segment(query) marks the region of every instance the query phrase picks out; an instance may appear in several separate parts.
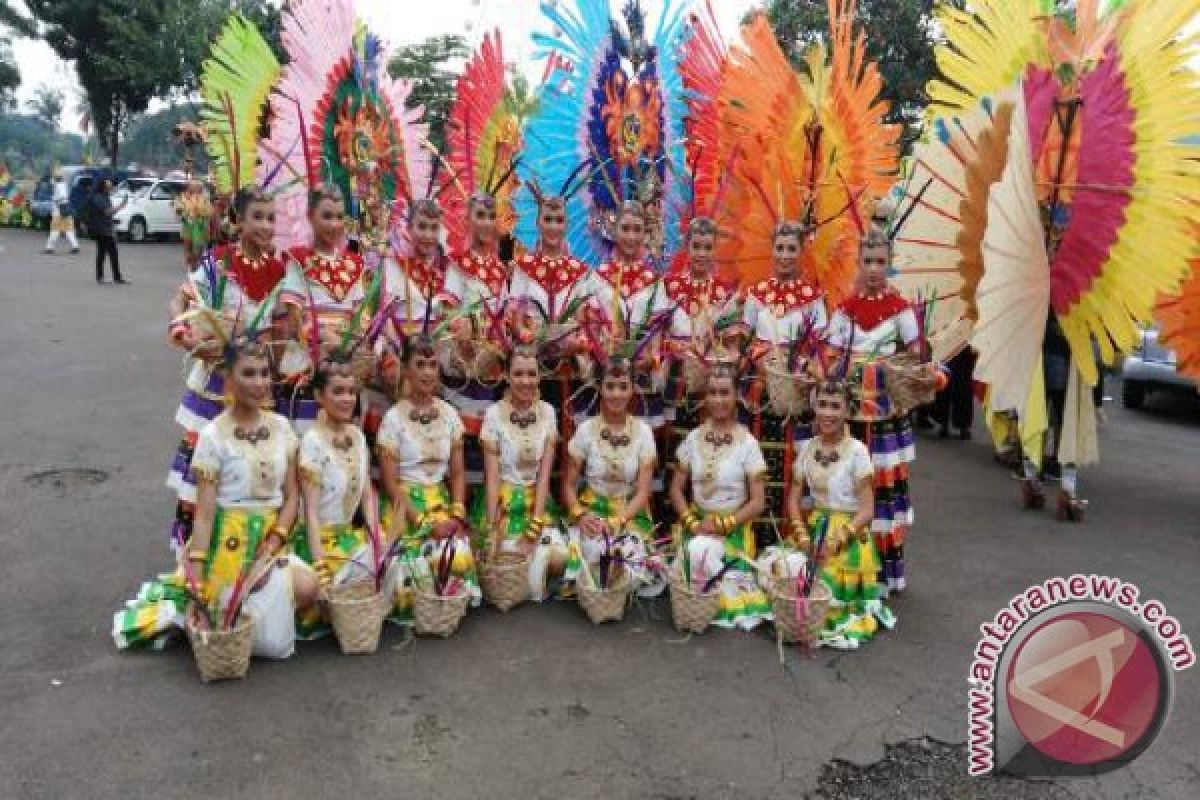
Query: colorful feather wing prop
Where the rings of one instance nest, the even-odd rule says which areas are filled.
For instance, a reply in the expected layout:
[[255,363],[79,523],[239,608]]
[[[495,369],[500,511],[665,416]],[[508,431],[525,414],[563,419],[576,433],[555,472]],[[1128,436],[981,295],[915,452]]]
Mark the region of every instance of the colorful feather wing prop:
[[200,94],[203,105],[202,120],[207,136],[207,148],[212,164],[217,191],[225,195],[255,181],[259,133],[271,91],[279,78],[281,68],[270,47],[254,25],[239,14],[233,14],[215,42],[210,55],[201,68]]
[[1118,352],[1131,350],[1140,339],[1139,325],[1151,320],[1158,296],[1175,292],[1187,273],[1194,250],[1194,202],[1200,198],[1200,170],[1184,138],[1193,133],[1200,114],[1200,91],[1190,66],[1198,36],[1185,33],[1197,11],[1194,0],[1145,0],[1128,5],[1101,62],[1080,81],[1084,104],[1077,173],[1078,188],[1071,204],[1072,221],[1052,264],[1052,298],[1080,370],[1090,383],[1097,378],[1091,342],[1098,341],[1104,361],[1113,364]]
[[982,97],[996,96],[1024,76],[1029,65],[1047,67],[1050,63],[1043,9],[1044,0],[980,0],[970,3],[970,10],[959,10],[945,4],[936,12],[936,19],[944,34],[946,43],[936,51],[937,66],[944,80],[934,80],[929,87],[930,98],[939,113],[969,112]]
[[1050,305],[1050,276],[1037,196],[1023,98],[1019,99],[1014,115],[1005,168],[1000,180],[991,190],[988,201],[988,222],[983,242],[984,271],[977,290],[978,319],[970,342],[980,353],[974,376],[991,386],[991,408],[1024,410],[1036,369],[1040,369],[1042,344]]
[[895,235],[894,283],[912,302],[924,301],[934,309],[926,323],[934,359],[946,360],[966,346],[978,315],[975,297],[983,274],[983,239],[988,226],[988,200],[992,187],[1002,177],[1008,155],[1008,141],[1015,104],[1015,89],[995,101],[985,100],[971,114],[933,121],[928,140],[919,144],[912,157],[900,207],[903,221]]
[[[1178,371],[1200,381],[1200,256],[1194,256],[1191,261],[1191,275],[1183,284],[1178,294],[1166,297],[1160,300],[1156,309],[1156,317],[1160,326],[1160,340],[1176,354]],[[1200,241],[1200,222],[1192,221],[1191,226],[1193,239]]]

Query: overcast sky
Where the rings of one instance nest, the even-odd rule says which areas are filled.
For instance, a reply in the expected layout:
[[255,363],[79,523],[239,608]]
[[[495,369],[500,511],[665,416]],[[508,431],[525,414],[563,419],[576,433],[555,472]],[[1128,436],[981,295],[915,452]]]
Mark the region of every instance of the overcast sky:
[[[531,62],[533,49],[529,34],[535,30],[549,31],[549,26],[539,10],[539,0],[357,0],[357,7],[372,29],[394,46],[415,42],[440,33],[461,33],[474,43],[488,30],[499,27],[503,33],[507,60],[520,62]],[[80,115],[76,109],[81,97],[73,66],[59,60],[47,45],[37,40],[13,39],[13,49],[24,80],[17,96],[22,105],[43,82],[67,94],[66,110],[61,123],[65,129],[78,131]],[[730,40],[736,35],[738,21],[747,10],[762,5],[762,0],[710,0],[722,30]],[[650,16],[651,26],[655,25],[663,0],[644,0],[643,4]],[[624,0],[609,0],[614,9],[619,9]],[[15,0],[15,5],[22,8],[23,0]],[[557,0],[561,3],[569,3],[573,0]]]

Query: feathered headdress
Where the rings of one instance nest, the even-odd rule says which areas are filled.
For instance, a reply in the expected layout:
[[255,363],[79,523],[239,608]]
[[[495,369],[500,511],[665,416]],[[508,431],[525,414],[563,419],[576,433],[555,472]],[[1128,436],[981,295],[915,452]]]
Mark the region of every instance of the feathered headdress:
[[742,228],[741,242],[728,242],[723,257],[737,263],[745,281],[753,281],[769,275],[772,262],[772,230],[780,220],[798,220],[813,232],[803,254],[805,273],[816,280],[834,304],[851,290],[857,270],[857,242],[862,233],[862,209],[888,191],[897,174],[899,127],[883,123],[887,108],[879,98],[883,80],[876,64],[867,62],[864,33],[854,31],[856,0],[827,0],[831,25],[828,50],[822,41],[811,45],[805,56],[805,74],[796,73],[780,47],[764,14],[758,14],[742,29],[744,44],[733,49],[722,87],[722,123],[730,132],[729,149],[739,143],[738,180],[723,209]]
[[216,189],[222,195],[232,195],[243,186],[254,183],[258,164],[257,145],[271,90],[278,80],[281,68],[270,47],[254,25],[239,14],[233,14],[214,43],[210,54],[201,67],[200,95],[203,105],[201,116]]
[[286,247],[306,242],[307,190],[321,184],[336,184],[347,198],[348,211],[360,227],[374,227],[373,237],[386,242],[388,226],[403,218],[404,209],[425,189],[430,173],[430,155],[425,146],[428,129],[422,122],[423,108],[407,109],[412,82],[392,79],[387,72],[387,55],[382,41],[356,20],[352,0],[294,0],[284,11],[282,38],[290,58],[271,104],[272,120],[270,139],[262,143],[263,163],[261,180],[276,179],[278,245]]
[[[682,213],[690,204],[688,183],[682,179],[686,167],[684,118],[687,110],[680,66],[681,50],[690,35],[682,1],[667,0],[653,33],[648,26],[640,2],[626,2],[620,22],[611,17],[607,0],[578,0],[571,9],[564,3],[542,3],[542,12],[557,31],[554,35],[536,34],[533,39],[548,62],[548,75],[537,112],[526,130],[526,162],[547,185],[561,184],[584,161],[592,164],[583,189],[568,201],[568,241],[572,254],[594,267],[607,258],[606,228],[625,199],[661,199],[663,243],[667,252],[675,252],[680,246]],[[533,247],[533,230],[521,229],[523,244]],[[518,209],[523,216],[531,210],[531,196]]]
[[518,107],[518,100],[508,83],[501,36],[498,30],[487,35],[466,65],[456,84],[456,94],[447,125],[447,165],[449,173],[444,176],[447,238],[451,252],[465,251],[469,243],[467,209],[472,202],[481,201],[494,204],[497,214],[497,231],[503,233],[510,233],[515,225],[512,197],[519,185],[515,173],[523,146],[524,109]]

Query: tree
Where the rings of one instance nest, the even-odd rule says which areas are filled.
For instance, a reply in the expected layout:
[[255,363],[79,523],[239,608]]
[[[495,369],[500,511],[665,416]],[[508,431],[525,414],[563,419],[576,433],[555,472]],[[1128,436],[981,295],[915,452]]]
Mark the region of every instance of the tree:
[[14,93],[21,83],[21,76],[12,53],[10,41],[7,37],[0,37],[0,113],[12,107],[15,103]]
[[425,116],[430,125],[430,140],[439,151],[445,149],[444,127],[455,97],[456,72],[448,64],[468,57],[470,50],[464,37],[456,34],[447,34],[426,39],[421,42],[398,49],[389,64],[389,72],[393,77],[411,80],[414,84],[410,102],[414,105],[425,105]]
[[58,131],[59,122],[64,106],[64,93],[43,84],[36,89],[33,97],[26,101],[26,108],[51,131]]
[[[878,64],[884,80],[883,98],[892,106],[888,121],[906,124],[908,131],[906,144],[913,140],[923,111],[930,101],[925,86],[936,73],[934,50],[939,41],[937,29],[932,20],[933,0],[858,0],[857,18],[866,34],[867,56]],[[766,11],[781,46],[798,66],[806,44],[828,36],[829,23],[826,3],[809,0],[769,0]],[[942,0],[961,9],[964,0]]]

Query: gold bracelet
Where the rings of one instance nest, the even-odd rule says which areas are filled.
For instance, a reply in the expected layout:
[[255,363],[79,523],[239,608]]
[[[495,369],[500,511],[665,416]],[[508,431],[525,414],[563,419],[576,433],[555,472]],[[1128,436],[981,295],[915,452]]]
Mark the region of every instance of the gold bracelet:
[[733,533],[737,526],[736,514],[725,515],[723,519],[724,524],[723,527],[724,528],[723,533],[726,535]]
[[202,562],[207,560],[207,552],[202,550],[189,550],[187,554],[187,560],[190,562]]
[[577,523],[586,512],[585,508],[579,504],[575,504],[569,509],[568,514],[569,520],[573,523]]
[[452,517],[465,518],[466,514],[466,509],[464,503],[458,502],[453,502],[450,507],[450,513]]

